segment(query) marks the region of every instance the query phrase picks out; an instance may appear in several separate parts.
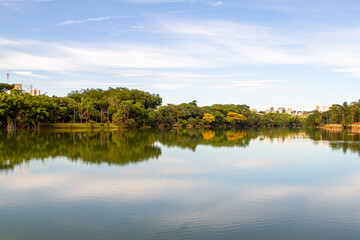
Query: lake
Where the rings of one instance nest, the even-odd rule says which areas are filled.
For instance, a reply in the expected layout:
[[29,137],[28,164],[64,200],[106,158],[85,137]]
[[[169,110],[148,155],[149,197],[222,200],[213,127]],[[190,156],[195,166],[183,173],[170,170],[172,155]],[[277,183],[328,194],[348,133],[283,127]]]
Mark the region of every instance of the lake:
[[181,130],[150,130],[103,132],[22,131],[14,132],[0,132],[0,239],[77,239],[249,239],[253,240],[338,239],[360,239],[360,134],[347,131],[336,131],[296,129],[199,130],[185,129]]

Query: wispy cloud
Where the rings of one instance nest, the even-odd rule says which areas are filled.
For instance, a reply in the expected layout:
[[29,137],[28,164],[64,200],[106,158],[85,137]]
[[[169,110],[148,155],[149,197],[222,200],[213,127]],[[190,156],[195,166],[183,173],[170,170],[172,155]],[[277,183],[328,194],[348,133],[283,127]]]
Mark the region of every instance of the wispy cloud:
[[310,58],[307,54],[306,49],[299,49],[299,41],[277,32],[270,28],[256,25],[251,25],[225,21],[196,21],[174,20],[169,20],[161,22],[164,33],[177,35],[180,39],[183,38],[183,45],[188,44],[193,47],[195,53],[200,51],[207,52],[207,57],[215,55],[221,56],[222,62],[226,64],[241,63],[274,64],[298,64],[310,62]]
[[[262,65],[284,64],[288,65],[301,64],[310,64],[327,65],[338,71],[358,73],[360,66],[360,48],[357,44],[360,38],[357,30],[335,30],[343,39],[335,38],[333,32],[316,33],[289,37],[288,35],[270,28],[254,25],[249,25],[226,21],[187,21],[174,19],[161,21],[157,28],[157,35],[162,34],[167,37],[171,37],[172,41],[148,44],[139,42],[131,44],[107,43],[92,44],[82,43],[56,43],[26,40],[16,40],[0,38],[0,65],[0,69],[21,69],[29,71],[43,70],[48,71],[90,71],[111,72],[115,70],[132,68],[137,69],[208,69],[238,66],[243,64]],[[331,44],[327,39],[332,38]]]
[[32,73],[34,72],[26,71],[13,71],[13,73],[14,73],[21,76],[36,78],[43,79],[50,79],[50,77],[44,75],[34,74]]
[[221,1],[208,1],[203,4],[208,5],[215,7],[217,7],[223,5],[223,2]]
[[139,24],[137,25],[130,26],[130,28],[134,29],[138,29],[139,30],[143,29],[143,26]]
[[30,5],[31,4],[42,2],[49,2],[52,0],[0,0],[0,6],[3,6],[8,8],[22,13],[26,13],[26,6]]
[[[53,43],[30,41],[2,41],[4,45],[0,52],[0,69],[11,69],[15,70],[19,69],[35,71],[55,71],[59,72],[66,71],[74,71],[111,72],[116,69],[133,68],[158,69],[169,68],[200,67],[204,65],[194,57],[188,56],[180,50],[173,49],[170,47],[163,47],[150,45],[122,44],[107,44],[91,45],[83,43],[78,44]],[[16,49],[10,48],[11,44],[17,45]]]
[[360,78],[360,65],[359,67],[349,68],[344,68],[334,69],[333,72],[338,73],[345,73],[349,74],[354,77],[359,78]]
[[170,3],[187,2],[197,2],[194,0],[125,0],[126,2],[137,3]]
[[56,86],[57,85],[68,88],[97,88],[106,87],[104,88],[111,87],[123,86],[128,87],[138,87],[142,85],[141,83],[123,82],[118,81],[120,82],[92,81],[75,81],[77,82],[71,81],[63,81],[59,82],[56,82]]
[[62,22],[56,24],[59,26],[63,26],[68,25],[79,24],[91,22],[98,22],[110,20],[112,19],[127,18],[131,17],[132,16],[125,15],[123,16],[108,16],[104,17],[90,18],[78,20],[69,20]]
[[122,77],[139,77],[144,78],[148,77],[153,78],[158,78],[173,79],[177,82],[177,79],[187,79],[190,81],[194,81],[194,79],[223,79],[240,76],[247,75],[247,73],[237,72],[236,72],[229,74],[203,74],[195,72],[179,71],[171,71],[151,70],[131,69],[128,69],[124,70],[118,70],[113,72],[115,73]]
[[3,46],[11,46],[20,45],[19,41],[12,40],[3,38],[0,37],[0,47]]
[[269,89],[278,88],[279,86],[275,84],[279,83],[283,83],[287,81],[281,80],[246,80],[244,81],[231,81],[219,84],[212,86],[212,88],[226,88],[231,89],[235,88],[248,89],[252,89],[256,90],[263,89]]
[[179,83],[177,84],[167,83],[169,84],[151,84],[149,87],[153,89],[154,89],[171,90],[183,88],[192,86],[192,84]]
[[[256,89],[277,87],[280,82],[272,80],[252,80],[239,78],[241,66],[253,66],[290,65],[310,64],[320,66],[325,66],[328,71],[353,74],[353,76],[360,77],[360,48],[358,44],[360,38],[357,29],[338,29],[321,33],[315,32],[305,34],[299,33],[292,35],[263,26],[243,24],[229,21],[188,21],[180,19],[163,19],[152,26],[154,31],[150,33],[147,27],[143,34],[157,34],[160,38],[163,37],[162,41],[150,43],[140,41],[132,43],[103,42],[92,44],[81,42],[51,42],[0,38],[0,69],[12,71],[22,70],[22,75],[40,71],[63,73],[79,73],[86,72],[105,73],[125,79],[134,78],[141,78],[148,82],[155,84],[162,89],[169,89],[192,86],[201,82],[205,86],[214,86],[218,88],[239,88]],[[216,72],[220,74],[210,74],[205,72]],[[118,83],[106,82],[110,85]],[[77,20],[83,23],[87,20]]]

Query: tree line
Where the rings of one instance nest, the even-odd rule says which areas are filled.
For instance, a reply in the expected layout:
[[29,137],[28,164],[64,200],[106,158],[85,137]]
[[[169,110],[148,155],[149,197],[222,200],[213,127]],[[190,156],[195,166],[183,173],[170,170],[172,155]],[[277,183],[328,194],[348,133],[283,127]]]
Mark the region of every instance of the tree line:
[[[159,95],[135,89],[131,90],[126,88],[109,88],[108,90],[96,89],[85,89],[78,91],[72,91],[66,97],[48,96],[45,95],[35,96],[12,89],[11,85],[1,84],[0,89],[0,128],[11,128],[20,127],[25,128],[38,127],[43,124],[58,123],[87,123],[91,125],[97,123],[104,124],[114,124],[128,128],[132,128],[148,126],[155,127],[202,127],[206,126],[223,127],[284,127],[301,126],[303,121],[301,118],[287,114],[273,113],[265,114],[261,115],[251,111],[249,106],[245,105],[225,104],[216,104],[211,106],[199,107],[196,101],[176,105],[174,104],[169,104],[162,106],[162,99]],[[5,92],[10,89],[10,93]]]
[[320,127],[326,124],[340,124],[345,127],[354,123],[360,122],[360,100],[357,102],[351,102],[349,105],[346,101],[342,105],[338,104],[334,104],[330,107],[328,111],[324,112],[315,111],[307,117],[304,123],[305,126],[312,127]]

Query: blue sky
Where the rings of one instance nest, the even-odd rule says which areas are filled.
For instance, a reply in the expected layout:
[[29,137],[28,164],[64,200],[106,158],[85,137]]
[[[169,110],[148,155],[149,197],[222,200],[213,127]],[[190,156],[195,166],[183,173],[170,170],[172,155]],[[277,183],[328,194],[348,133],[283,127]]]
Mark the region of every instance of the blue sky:
[[318,105],[356,101],[360,98],[359,90],[360,66],[360,1],[308,0],[110,0],[0,0],[0,79],[5,81],[6,73],[10,73],[11,83],[31,84],[49,95],[65,96],[70,90],[88,88],[129,87],[160,94],[164,103],[179,103],[197,100],[200,105],[224,103],[246,104],[259,110],[282,106],[302,110],[312,110]]

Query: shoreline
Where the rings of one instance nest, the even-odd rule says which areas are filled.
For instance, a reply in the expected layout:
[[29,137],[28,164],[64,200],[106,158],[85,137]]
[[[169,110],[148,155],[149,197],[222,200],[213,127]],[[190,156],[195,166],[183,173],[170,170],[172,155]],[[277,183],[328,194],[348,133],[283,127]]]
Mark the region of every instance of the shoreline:
[[[182,126],[181,124],[175,124],[171,126],[158,125],[157,127],[145,126],[137,128],[133,128],[129,127],[121,126],[111,123],[110,124],[104,123],[52,123],[48,124],[42,124],[36,127],[24,128],[20,126],[6,130],[113,130],[111,131],[119,130],[142,129],[158,128],[159,129],[212,129],[216,128],[223,129],[229,129],[233,128],[244,129],[249,128],[248,126],[244,127],[227,125],[216,126],[208,125],[194,125],[196,126],[190,124],[186,126]],[[360,131],[360,125],[349,124],[346,128],[341,124],[328,124],[318,127],[314,127],[314,129],[337,130],[356,130]],[[283,127],[280,126],[276,127],[264,127],[269,129],[278,128],[307,128],[304,126],[299,126]],[[265,128],[263,127],[251,126],[250,128]]]

